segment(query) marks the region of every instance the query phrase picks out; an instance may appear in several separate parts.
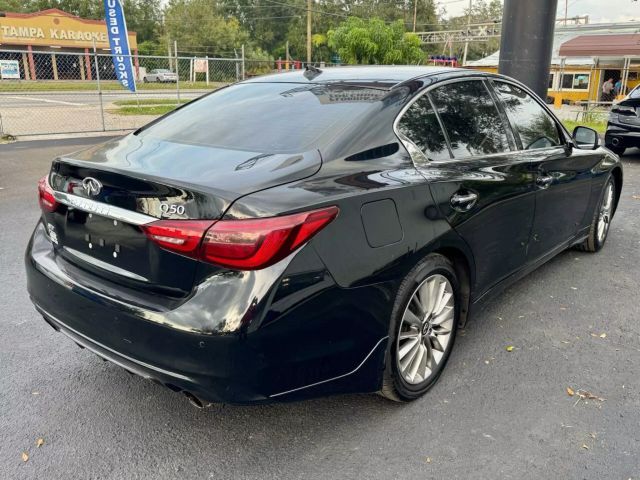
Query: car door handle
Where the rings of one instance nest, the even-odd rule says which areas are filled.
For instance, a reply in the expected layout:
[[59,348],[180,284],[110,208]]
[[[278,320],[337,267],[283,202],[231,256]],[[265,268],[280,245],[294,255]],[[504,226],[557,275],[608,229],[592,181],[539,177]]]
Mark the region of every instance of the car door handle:
[[548,188],[553,182],[554,178],[553,176],[547,175],[539,175],[536,179],[536,184],[539,188],[544,189]]
[[450,202],[451,206],[456,210],[462,212],[466,212],[470,210],[476,203],[478,199],[478,194],[471,192],[467,192],[465,193],[456,193],[451,197]]

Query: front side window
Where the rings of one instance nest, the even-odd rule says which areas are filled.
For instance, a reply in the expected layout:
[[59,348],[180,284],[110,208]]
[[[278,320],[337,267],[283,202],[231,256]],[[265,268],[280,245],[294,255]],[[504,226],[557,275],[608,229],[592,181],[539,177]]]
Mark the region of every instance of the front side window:
[[556,123],[537,101],[532,98],[527,92],[509,83],[494,82],[495,90],[503,105],[508,117],[520,138],[524,149],[530,149],[547,148],[560,145],[561,141]]
[[430,160],[446,160],[450,159],[450,155],[443,132],[427,96],[423,95],[409,107],[409,108],[403,115],[397,125],[398,132],[405,136],[415,144],[425,155]]
[[489,92],[482,81],[474,80],[453,83],[444,85],[435,89],[429,93],[438,112],[448,136],[453,155],[457,158],[491,154],[510,151],[507,134],[507,128]]

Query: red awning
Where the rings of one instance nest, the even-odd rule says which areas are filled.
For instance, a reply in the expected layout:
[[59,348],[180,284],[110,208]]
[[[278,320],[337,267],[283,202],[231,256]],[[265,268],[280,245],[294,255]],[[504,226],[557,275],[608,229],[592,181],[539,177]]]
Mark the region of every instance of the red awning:
[[558,56],[565,57],[577,56],[581,57],[612,56],[619,57],[627,55],[634,56],[640,56],[640,34],[613,34],[611,35],[581,35],[565,42],[561,45]]

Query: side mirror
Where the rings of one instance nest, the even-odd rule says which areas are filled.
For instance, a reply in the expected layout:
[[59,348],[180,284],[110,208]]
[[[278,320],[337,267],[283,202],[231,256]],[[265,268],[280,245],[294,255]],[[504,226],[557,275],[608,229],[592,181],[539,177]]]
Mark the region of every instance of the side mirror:
[[576,144],[577,148],[582,149],[589,150],[593,150],[599,147],[600,143],[599,137],[598,133],[594,130],[590,128],[582,126],[578,126],[573,130],[573,134],[572,136]]

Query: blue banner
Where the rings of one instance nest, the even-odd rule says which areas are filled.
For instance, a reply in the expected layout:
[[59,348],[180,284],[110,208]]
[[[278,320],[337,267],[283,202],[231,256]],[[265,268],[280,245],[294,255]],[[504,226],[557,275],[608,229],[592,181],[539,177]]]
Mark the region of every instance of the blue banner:
[[137,91],[133,72],[132,59],[129,44],[125,18],[121,0],[104,0],[106,22],[111,53],[117,79],[123,86],[133,92]]

